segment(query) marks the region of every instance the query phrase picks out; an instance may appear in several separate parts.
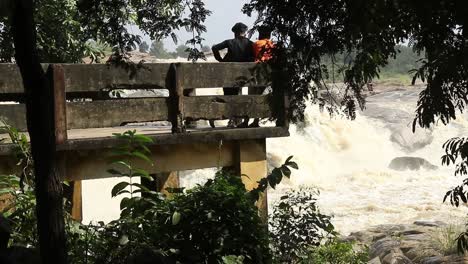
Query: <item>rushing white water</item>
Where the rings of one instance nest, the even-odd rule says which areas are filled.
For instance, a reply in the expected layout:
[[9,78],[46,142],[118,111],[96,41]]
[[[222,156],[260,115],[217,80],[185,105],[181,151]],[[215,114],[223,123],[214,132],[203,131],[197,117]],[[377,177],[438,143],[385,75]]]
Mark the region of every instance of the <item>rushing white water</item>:
[[[331,117],[326,113],[322,113],[313,105],[306,110],[306,126],[301,129],[291,126],[291,136],[287,138],[268,139],[267,146],[271,165],[278,165],[292,154],[300,167],[299,171],[294,171],[291,180],[283,183],[277,190],[270,190],[269,200],[271,206],[285,190],[303,185],[316,186],[321,192],[319,202],[323,212],[334,215],[335,226],[343,234],[364,229],[372,225],[398,223],[410,223],[416,220],[437,220],[460,223],[468,211],[465,207],[457,208],[441,203],[446,190],[460,183],[461,179],[453,176],[453,168],[440,167],[440,158],[443,153],[442,144],[450,137],[468,135],[468,123],[462,116],[447,126],[438,126],[430,130],[418,129],[415,135],[410,131],[419,90],[415,88],[407,88],[399,90],[387,91],[368,98],[367,109],[359,114],[356,120],[352,121],[339,117]],[[118,217],[118,200],[110,200],[110,192],[115,180],[85,182],[84,209],[85,221],[94,220],[110,220]],[[421,157],[440,168],[436,170],[398,171],[387,168],[392,159],[403,156]],[[190,187],[202,182],[215,173],[213,169],[185,173],[181,181],[183,186]]]
[[[353,121],[338,117],[331,118],[328,114],[319,112],[315,107],[309,107],[306,113],[306,126],[302,131],[292,126],[291,137],[283,139],[269,139],[268,149],[274,160],[283,160],[292,153],[301,168],[293,174],[290,182],[269,196],[274,199],[287,188],[294,188],[300,185],[316,186],[321,192],[319,201],[323,211],[335,216],[334,222],[338,230],[343,234],[364,229],[370,225],[400,223],[410,223],[415,220],[439,220],[447,222],[460,222],[467,212],[466,208],[455,208],[441,202],[447,190],[460,183],[461,179],[453,176],[453,168],[440,167],[440,158],[443,154],[442,145],[450,137],[468,135],[468,125],[462,117],[448,126],[437,126],[432,130],[417,129],[416,134],[411,133],[411,121],[413,120],[418,90],[406,90],[390,91],[368,98],[367,109],[358,115],[357,119]],[[438,166],[438,170],[398,171],[387,168],[393,158],[402,156],[421,157]],[[391,141],[392,136],[400,140]]]

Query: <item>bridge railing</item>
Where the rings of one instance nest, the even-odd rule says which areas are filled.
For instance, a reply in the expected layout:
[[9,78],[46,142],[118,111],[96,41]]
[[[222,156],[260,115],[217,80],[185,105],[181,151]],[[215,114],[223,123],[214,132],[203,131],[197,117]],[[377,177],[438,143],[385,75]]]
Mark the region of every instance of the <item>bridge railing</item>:
[[[164,121],[172,122],[172,133],[181,133],[185,131],[185,120],[216,120],[237,117],[262,118],[278,118],[277,126],[287,126],[286,117],[287,105],[285,100],[272,100],[273,97],[284,97],[284,93],[278,87],[273,95],[242,95],[228,96],[218,95],[202,96],[190,95],[189,90],[222,87],[273,86],[269,67],[260,64],[248,63],[161,63],[157,64],[144,64],[138,68],[129,68],[96,64],[51,64],[52,82],[54,87],[55,101],[56,122],[63,122],[55,125],[63,130],[114,127],[129,123]],[[19,104],[0,104],[0,118],[22,131],[26,131],[26,122],[24,101],[25,96],[19,71],[15,64],[0,64],[0,102],[19,102]],[[138,90],[166,90],[170,96],[153,95],[137,98],[112,98],[108,94],[115,89]]]

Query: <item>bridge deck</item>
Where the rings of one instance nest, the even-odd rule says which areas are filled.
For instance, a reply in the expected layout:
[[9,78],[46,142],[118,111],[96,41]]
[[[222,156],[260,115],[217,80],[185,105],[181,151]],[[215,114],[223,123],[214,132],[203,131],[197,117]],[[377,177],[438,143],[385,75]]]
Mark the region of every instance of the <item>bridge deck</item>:
[[[185,144],[188,143],[210,143],[222,141],[245,140],[290,136],[287,129],[280,127],[239,128],[232,129],[223,127],[213,129],[207,126],[199,126],[193,129],[189,129],[184,133],[171,133],[171,126],[120,126],[122,127],[77,129],[68,130],[68,139],[65,144],[58,146],[58,150],[86,150],[111,148],[116,145],[118,140],[112,136],[115,133],[122,133],[128,130],[136,130],[137,133],[145,135],[153,139],[153,145]],[[2,140],[2,144],[0,144],[0,156],[12,154],[13,146],[9,143],[11,142],[7,134],[0,134],[0,140]]]

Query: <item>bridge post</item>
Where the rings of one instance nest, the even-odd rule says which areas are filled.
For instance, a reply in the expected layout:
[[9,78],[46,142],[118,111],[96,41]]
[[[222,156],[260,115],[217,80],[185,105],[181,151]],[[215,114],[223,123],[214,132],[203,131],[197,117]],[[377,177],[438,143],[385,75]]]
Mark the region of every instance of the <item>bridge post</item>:
[[[266,143],[266,139],[258,139],[256,140],[247,140],[239,141],[238,146],[238,168],[244,184],[247,190],[249,191],[258,187],[258,181],[259,181],[267,176],[267,166]],[[260,197],[256,204],[258,208],[260,216],[264,222],[268,222],[268,213],[267,192],[265,191]]]
[[82,209],[82,181],[78,180],[79,181],[75,181],[71,182],[72,188],[72,197],[71,204],[72,206],[71,211],[71,215],[73,219],[79,222],[81,222],[83,218]]
[[183,125],[183,120],[184,104],[183,99],[184,95],[183,88],[181,81],[181,77],[180,64],[178,63],[173,63],[170,67],[168,76],[166,81],[166,85],[170,95],[171,101],[171,105],[169,109],[169,119],[172,125],[172,133],[179,133],[184,132],[185,129]]

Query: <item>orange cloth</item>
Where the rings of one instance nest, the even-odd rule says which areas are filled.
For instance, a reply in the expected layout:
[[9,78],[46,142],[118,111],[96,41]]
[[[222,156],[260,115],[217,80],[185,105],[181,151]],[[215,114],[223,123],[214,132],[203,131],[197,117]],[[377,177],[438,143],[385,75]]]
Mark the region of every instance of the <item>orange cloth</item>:
[[269,39],[262,39],[257,41],[253,44],[255,60],[257,62],[264,62],[270,60],[272,57],[271,51],[274,46],[274,43]]

